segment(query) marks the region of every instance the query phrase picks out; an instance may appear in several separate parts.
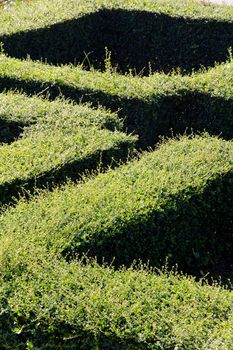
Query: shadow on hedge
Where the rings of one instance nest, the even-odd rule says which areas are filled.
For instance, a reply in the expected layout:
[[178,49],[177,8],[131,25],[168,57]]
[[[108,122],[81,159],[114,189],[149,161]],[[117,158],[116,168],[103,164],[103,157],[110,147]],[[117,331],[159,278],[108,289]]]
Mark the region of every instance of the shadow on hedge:
[[9,183],[5,182],[0,185],[0,205],[7,204],[14,204],[23,195],[27,197],[31,194],[35,193],[38,189],[43,188],[50,190],[67,182],[67,179],[74,181],[80,180],[85,173],[97,170],[101,165],[101,170],[105,171],[110,165],[113,169],[121,161],[125,161],[128,159],[130,151],[132,151],[134,144],[129,142],[124,141],[113,147],[102,151],[100,150],[81,159],[76,160],[63,164],[59,167],[50,169],[46,172],[37,175],[27,179],[19,178]]
[[233,98],[229,99],[225,99],[221,97],[214,97],[209,94],[196,91],[182,90],[173,95],[167,96],[156,95],[147,96],[148,102],[138,98],[127,99],[121,96],[108,94],[98,90],[84,89],[75,88],[65,85],[44,82],[19,80],[15,78],[0,78],[0,91],[16,89],[29,95],[34,94],[41,94],[41,91],[45,91],[49,90],[51,101],[62,94],[76,102],[87,102],[92,103],[93,107],[104,106],[118,112],[119,116],[124,119],[124,127],[126,132],[135,133],[139,135],[139,140],[137,143],[137,148],[145,149],[154,145],[158,141],[160,136],[168,136],[185,133],[206,131],[213,135],[217,135],[229,140],[233,138]]
[[16,140],[23,132],[23,128],[26,126],[28,126],[28,124],[21,123],[16,121],[12,121],[2,118],[2,116],[0,116],[0,145],[3,143],[9,144]]
[[[33,344],[33,348],[40,349],[72,350],[85,350],[90,349],[113,350],[126,350],[124,349],[144,350],[148,350],[148,343],[139,342],[129,337],[125,339],[125,340],[107,331],[108,335],[100,332],[97,335],[91,332],[74,325],[74,326],[67,324],[64,322],[53,324],[53,331],[49,330],[49,324],[36,322],[31,314],[31,319],[24,318],[24,317],[12,314],[9,312],[0,316],[0,325],[4,335],[0,340],[1,349],[12,349],[19,350],[28,348],[28,343]],[[20,325],[23,331],[19,333],[14,332],[16,321]],[[10,310],[10,307],[6,307]]]
[[117,66],[119,71],[125,72],[132,68],[135,72],[147,75],[151,71],[163,71],[168,72],[178,67],[185,72],[196,70],[203,66],[207,67],[214,66],[215,62],[225,62],[228,56],[228,48],[233,46],[233,23],[204,19],[195,20],[190,18],[176,17],[144,11],[134,11],[119,9],[105,9],[86,15],[80,18],[52,25],[46,28],[40,28],[36,30],[21,32],[8,36],[0,36],[0,42],[4,43],[5,52],[12,57],[25,58],[29,55],[33,59],[41,59],[53,64],[83,63],[86,68],[93,66],[97,69],[104,69],[104,60],[106,56],[106,46],[111,53],[111,61],[113,66]]
[[208,182],[204,189],[198,191],[191,187],[187,190],[170,197],[167,205],[158,210],[151,210],[149,214],[138,214],[135,210],[135,216],[126,222],[119,217],[113,227],[109,227],[108,234],[105,228],[99,230],[94,237],[90,237],[80,242],[78,235],[63,252],[63,256],[69,261],[84,253],[98,258],[99,263],[105,262],[110,263],[117,267],[121,265],[130,266],[134,260],[138,261],[149,262],[151,266],[162,267],[169,256],[169,266],[178,264],[179,270],[197,277],[202,277],[207,274],[216,278],[221,276],[223,282],[229,278],[233,282],[233,258],[232,254],[233,244],[233,171],[221,175],[215,179]]

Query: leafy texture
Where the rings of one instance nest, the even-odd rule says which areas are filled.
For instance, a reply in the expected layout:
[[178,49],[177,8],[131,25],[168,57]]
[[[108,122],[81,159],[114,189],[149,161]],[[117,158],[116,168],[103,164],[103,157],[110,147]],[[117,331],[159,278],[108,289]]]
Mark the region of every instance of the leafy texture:
[[77,253],[87,252],[110,261],[114,258],[117,265],[124,263],[128,265],[135,259],[142,259],[158,266],[169,256],[172,263],[177,263],[187,271],[195,273],[221,268],[225,261],[227,270],[232,250],[232,180],[233,152],[232,143],[206,136],[190,139],[185,137],[178,141],[170,141],[151,153],[145,154],[140,160],[136,160],[79,185],[68,185],[51,193],[43,193],[28,203],[20,201],[16,208],[4,213],[0,221],[0,229],[7,242],[11,235],[21,248],[27,243],[45,246],[51,251],[64,254],[70,258]]

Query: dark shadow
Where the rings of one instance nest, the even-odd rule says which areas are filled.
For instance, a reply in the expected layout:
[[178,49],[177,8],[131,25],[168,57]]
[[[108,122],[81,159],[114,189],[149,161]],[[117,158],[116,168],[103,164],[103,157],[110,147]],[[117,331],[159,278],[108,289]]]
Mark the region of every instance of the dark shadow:
[[28,125],[15,121],[8,120],[1,117],[0,118],[0,145],[3,143],[9,144],[16,140],[23,132],[23,128]]
[[82,158],[63,165],[55,169],[49,169],[48,171],[41,174],[37,174],[36,178],[34,177],[26,179],[19,178],[10,183],[5,182],[0,185],[0,205],[7,204],[15,204],[22,194],[27,197],[37,191],[41,188],[45,188],[51,190],[55,187],[64,184],[69,179],[73,181],[80,180],[85,173],[94,171],[101,166],[101,170],[104,171],[111,165],[113,169],[121,160],[125,162],[134,146],[133,141],[132,143],[124,141],[125,142],[120,142],[116,145],[106,150],[102,151],[98,150],[92,154]]
[[[153,339],[146,343],[135,340],[136,336],[134,335],[128,335],[123,339],[117,336],[108,329],[99,331],[97,334],[93,333],[75,325],[70,325],[64,322],[53,322],[52,328],[46,321],[39,322],[30,315],[30,318],[21,317],[8,311],[7,314],[0,315],[0,323],[3,335],[0,340],[1,349],[13,349],[22,350],[26,349],[29,341],[29,339],[35,348],[35,349],[60,350],[85,350],[89,349],[114,350],[124,350],[128,349],[137,350],[147,350],[156,341]],[[13,331],[16,322],[23,331],[19,333]],[[122,315],[122,327],[125,321]],[[10,310],[10,306],[6,306],[6,310]],[[54,310],[49,310],[52,316]]]
[[116,9],[103,9],[97,12],[86,15],[80,18],[52,25],[48,27],[30,31],[21,32],[8,36],[0,36],[0,42],[4,42],[4,50],[10,56],[20,58],[26,58],[28,54],[34,60],[42,59],[53,64],[83,63],[86,68],[93,66],[97,69],[104,69],[104,60],[106,56],[106,46],[111,53],[111,62],[120,72],[127,72],[130,68],[139,73],[146,75],[151,71],[163,71],[168,72],[179,67],[181,71],[188,72],[198,69],[202,66],[208,67],[214,66],[215,62],[225,62],[228,56],[228,48],[233,46],[233,23],[206,19],[195,19],[179,17],[172,17],[168,15],[144,11]]
[[180,192],[175,196],[170,195],[169,206],[165,206],[158,210],[154,209],[147,215],[135,213],[133,217],[125,223],[125,218],[118,216],[114,222],[114,226],[109,226],[106,232],[106,225],[101,232],[101,227],[95,235],[90,235],[86,233],[85,240],[79,238],[79,232],[63,253],[68,261],[84,253],[98,258],[99,263],[105,262],[112,263],[117,267],[121,265],[130,266],[134,260],[141,260],[146,263],[149,261],[151,266],[162,267],[168,256],[171,267],[178,264],[179,268],[186,273],[201,277],[208,272],[216,278],[221,274],[222,280],[230,278],[233,283],[233,198],[233,173],[229,172],[208,183],[202,191],[198,191],[194,188],[190,188],[184,192]]
[[233,98],[229,99],[225,99],[221,97],[216,97],[197,91],[182,90],[171,96],[163,96],[156,94],[149,96],[147,103],[143,99],[135,98],[130,99],[115,95],[111,95],[101,91],[74,88],[66,85],[35,81],[28,81],[18,80],[14,78],[0,78],[0,91],[6,90],[17,89],[29,95],[33,94],[37,94],[44,90],[49,89],[51,100],[62,94],[76,102],[91,102],[94,108],[101,105],[111,109],[113,111],[118,111],[119,116],[124,118],[124,127],[126,132],[132,132],[139,135],[138,148],[145,149],[150,146],[154,146],[160,136],[169,136],[177,134],[206,131],[213,135],[219,135],[226,139],[233,139]]

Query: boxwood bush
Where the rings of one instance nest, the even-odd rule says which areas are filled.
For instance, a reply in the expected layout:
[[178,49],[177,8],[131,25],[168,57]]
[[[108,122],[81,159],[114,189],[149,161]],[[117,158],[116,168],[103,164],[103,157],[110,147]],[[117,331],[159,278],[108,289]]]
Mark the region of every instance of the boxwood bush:
[[174,68],[179,68],[186,72],[205,67],[213,66],[215,62],[224,62],[227,57],[227,49],[233,45],[232,22],[232,9],[227,9],[202,6],[191,0],[187,1],[180,0],[175,3],[171,0],[165,2],[161,0],[157,1],[149,0],[144,1],[132,0],[121,1],[117,0],[97,0],[82,4],[71,1],[51,1],[47,3],[43,0],[34,3],[22,2],[15,11],[10,8],[0,14],[1,27],[0,32],[0,39],[4,44],[6,52],[13,57],[26,58],[28,54],[34,59],[45,59],[50,63],[82,63],[87,68],[91,65],[97,68],[104,68],[105,48],[111,51],[113,64],[118,66],[118,70],[125,72],[132,69],[141,74],[148,74],[150,70],[170,71]]
[[81,108],[81,105],[75,105],[70,101],[63,99],[56,99],[56,101],[50,102],[46,99],[37,97],[36,96],[29,98],[24,94],[10,91],[6,93],[0,93],[0,143],[10,143],[17,139],[23,132],[25,127],[27,127],[35,123],[40,120],[45,119],[50,115],[50,118],[53,114],[54,119],[60,118],[64,120],[67,118],[67,115],[76,115],[78,118],[78,123],[83,126],[96,126],[100,128],[106,128],[112,131],[117,130],[122,130],[123,122],[116,113],[112,113],[109,111],[99,108],[93,111],[85,107]]
[[[20,138],[9,145],[0,145],[0,203],[6,203],[25,189],[31,189],[35,186],[50,186],[65,181],[67,177],[77,180],[81,172],[97,168],[102,161],[103,167],[115,160],[127,158],[134,145],[135,137],[126,135],[118,130],[121,126],[121,122],[117,116],[101,109],[93,110],[87,106],[79,106],[60,100],[51,102],[37,98],[29,98],[22,95],[11,93],[7,95],[0,95],[0,99],[3,103],[0,108],[0,118],[8,122],[28,122],[32,124],[25,128]],[[107,125],[112,131],[106,129]]]
[[232,99],[232,86],[233,78],[232,71],[233,63],[231,59],[226,63],[209,70],[183,77],[179,74],[166,75],[157,73],[143,78],[139,76],[135,77],[131,75],[120,75],[108,69],[105,73],[94,71],[87,72],[80,67],[67,66],[59,67],[52,66],[28,60],[24,61],[10,58],[3,55],[0,61],[0,90],[16,88],[30,94],[48,92],[49,89],[51,99],[61,94],[72,99],[77,102],[89,102],[96,106],[102,105],[114,111],[118,111],[120,117],[124,119],[125,130],[139,134],[138,147],[144,148],[154,145],[160,135],[168,135],[185,132],[205,130],[214,135],[221,135],[228,140],[232,138],[233,123],[232,112],[233,108]]
[[71,350],[102,349],[157,350],[162,349],[207,350],[232,350],[232,316],[233,296],[231,292],[216,285],[209,286],[204,280],[198,283],[192,278],[165,272],[156,273],[142,266],[137,268],[123,269],[116,271],[111,267],[100,267],[94,262],[75,261],[69,264],[58,258],[55,254],[47,255],[45,249],[40,249],[34,245],[25,250],[15,246],[12,240],[10,253],[11,259],[1,244],[0,267],[0,345],[2,350],[41,349],[48,349]]
[[[230,47],[233,43],[232,7],[205,6],[193,0],[91,0],[87,1],[51,0],[24,1],[18,0],[0,8],[0,204],[14,202],[14,206],[1,206],[0,221],[0,350],[66,349],[167,350],[232,350],[233,293],[212,280],[219,276],[232,287],[233,213],[233,142],[228,140],[233,138],[233,61]],[[150,150],[136,154],[123,164],[117,160],[125,160],[138,138],[131,133],[139,135],[137,147]],[[156,144],[160,136],[180,134],[187,134]],[[178,274],[182,270],[196,277]],[[192,131],[208,131],[194,136]],[[168,273],[168,267],[176,264],[176,268]]]
[[162,265],[168,256],[171,264],[178,263],[180,269],[199,275],[210,271],[216,275],[220,273],[229,277],[232,266],[232,168],[232,142],[206,136],[190,138],[184,137],[179,140],[172,140],[160,146],[158,150],[144,154],[141,158],[78,185],[69,184],[50,193],[45,192],[31,199],[29,203],[22,201],[14,208],[4,213],[0,220],[0,229],[3,235],[2,240],[7,240],[13,235],[15,245],[23,248],[25,241],[41,245],[64,256],[69,260],[84,252],[110,262],[114,259],[114,263],[117,267],[121,264],[130,265],[134,259],[140,259],[156,266]]
[[42,120],[53,116],[54,120],[59,119],[64,120],[71,115],[75,118],[75,115],[80,126],[96,126],[99,128],[106,128],[112,131],[116,129],[120,131],[123,127],[123,122],[116,113],[113,113],[109,110],[101,108],[95,109],[88,108],[88,104],[75,104],[70,100],[62,98],[58,98],[53,101],[49,101],[48,99],[37,96],[33,96],[29,98],[26,94],[18,93],[15,91],[9,91],[5,93],[0,93],[0,120],[2,121],[19,123],[23,125],[28,126]]

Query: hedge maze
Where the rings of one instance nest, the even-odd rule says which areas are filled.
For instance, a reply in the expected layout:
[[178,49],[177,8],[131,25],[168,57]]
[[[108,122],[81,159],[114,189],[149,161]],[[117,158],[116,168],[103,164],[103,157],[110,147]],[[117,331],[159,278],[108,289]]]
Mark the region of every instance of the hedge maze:
[[192,0],[167,1],[111,0],[86,1],[56,0],[23,0],[2,4],[0,8],[0,40],[2,49],[0,55],[0,347],[5,350],[73,349],[182,350],[233,350],[233,298],[232,294],[233,256],[233,65],[231,50],[233,43],[233,11],[232,7],[204,6]]

